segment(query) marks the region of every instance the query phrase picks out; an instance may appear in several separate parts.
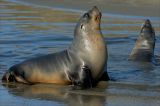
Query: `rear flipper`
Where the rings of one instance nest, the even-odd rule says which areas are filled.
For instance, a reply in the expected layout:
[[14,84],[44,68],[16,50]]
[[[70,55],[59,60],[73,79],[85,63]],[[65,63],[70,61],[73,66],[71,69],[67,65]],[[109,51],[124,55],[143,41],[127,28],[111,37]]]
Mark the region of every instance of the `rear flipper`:
[[9,72],[6,72],[2,78],[2,81],[5,82],[16,82],[16,80],[13,74],[14,73],[7,71]]
[[21,77],[23,76],[17,75],[13,72],[15,71],[7,71],[2,78],[2,82],[8,82],[6,83],[11,82],[18,82],[22,83],[31,84],[27,81],[23,79],[25,78]]

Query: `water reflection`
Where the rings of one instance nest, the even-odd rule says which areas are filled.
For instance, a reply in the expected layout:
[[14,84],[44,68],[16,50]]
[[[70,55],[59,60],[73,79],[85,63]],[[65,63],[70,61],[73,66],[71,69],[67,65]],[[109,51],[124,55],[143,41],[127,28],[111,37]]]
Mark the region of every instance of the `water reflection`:
[[[24,99],[30,100],[29,101],[32,106],[34,103],[38,103],[42,106],[44,105],[39,101],[45,101],[45,103],[52,102],[52,103],[47,105],[54,105],[61,104],[71,106],[118,106],[116,105],[125,106],[149,106],[153,105],[155,106],[159,106],[160,100],[160,89],[159,91],[160,86],[158,85],[151,86],[146,84],[142,85],[136,84],[123,83],[115,82],[111,82],[107,83],[105,87],[103,85],[107,82],[103,82],[96,88],[95,88],[87,90],[72,90],[71,87],[67,86],[54,85],[48,84],[26,85],[17,83],[15,84],[8,84],[4,83],[2,84],[8,92],[8,93],[13,96],[10,98],[16,98],[16,100],[20,98],[25,98],[20,100],[22,101],[26,101]],[[9,103],[12,103],[11,100],[9,100]],[[15,103],[19,105],[20,102]],[[24,106],[29,106],[25,104]]]
[[106,97],[98,94],[98,93],[85,90],[86,91],[77,90],[79,91],[73,90],[69,87],[55,85],[41,84],[33,85],[15,84],[3,84],[4,87],[7,88],[9,93],[13,95],[18,96],[25,98],[32,99],[37,99],[51,101],[55,101],[63,103],[61,104],[66,104],[70,106],[94,106],[104,106],[106,102]]

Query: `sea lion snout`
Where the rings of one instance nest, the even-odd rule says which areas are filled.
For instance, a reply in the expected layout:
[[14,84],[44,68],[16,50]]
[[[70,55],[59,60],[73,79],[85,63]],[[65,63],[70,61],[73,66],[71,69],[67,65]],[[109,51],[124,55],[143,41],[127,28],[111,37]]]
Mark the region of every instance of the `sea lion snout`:
[[100,21],[102,15],[99,9],[95,6],[89,11],[89,13],[94,20],[99,21]]
[[153,28],[149,19],[146,19],[142,26],[140,34],[141,34],[141,38],[143,38],[143,40],[147,40],[147,41],[152,43],[153,45],[155,41],[155,32]]
[[154,31],[152,27],[151,23],[149,19],[146,19],[144,23],[142,25],[141,29],[141,33],[154,33]]
[[101,13],[99,9],[98,10],[97,6],[93,6],[93,7],[90,11],[94,14],[102,15],[101,14]]
[[83,15],[83,18],[92,18],[99,19],[100,20],[102,15],[98,8],[95,6],[93,8]]

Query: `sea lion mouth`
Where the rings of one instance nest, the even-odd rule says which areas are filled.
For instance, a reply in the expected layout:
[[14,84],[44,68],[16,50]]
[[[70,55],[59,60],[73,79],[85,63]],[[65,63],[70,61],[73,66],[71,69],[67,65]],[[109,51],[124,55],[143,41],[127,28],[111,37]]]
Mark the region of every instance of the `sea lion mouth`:
[[99,9],[95,6],[90,10],[90,13],[94,19],[96,21],[100,21],[102,15]]
[[95,21],[100,21],[101,17],[101,12],[99,15],[95,16]]

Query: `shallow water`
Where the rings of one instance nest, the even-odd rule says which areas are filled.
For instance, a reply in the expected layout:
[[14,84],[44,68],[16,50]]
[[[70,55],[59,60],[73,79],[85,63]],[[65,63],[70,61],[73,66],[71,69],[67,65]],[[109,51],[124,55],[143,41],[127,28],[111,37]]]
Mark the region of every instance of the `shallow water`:
[[[36,105],[42,106],[46,105],[49,106],[53,105],[86,106],[90,105],[101,106],[140,106],[159,106],[160,102],[160,64],[140,63],[135,63],[127,60],[128,57],[135,43],[136,38],[139,34],[141,25],[143,23],[143,19],[150,18],[156,32],[156,39],[155,56],[157,60],[157,63],[160,63],[160,14],[158,13],[159,9],[158,5],[159,1],[155,0],[152,2],[142,0],[137,3],[137,0],[130,0],[123,2],[121,0],[117,2],[107,0],[107,2],[99,0],[85,2],[83,1],[74,2],[73,0],[68,0],[74,4],[67,2],[61,3],[56,0],[47,0],[44,2],[41,0],[21,0],[21,2],[14,0],[1,0],[0,3],[0,80],[7,69],[11,66],[26,59],[51,53],[63,50],[72,42],[74,28],[80,16],[93,5],[97,4],[101,9],[103,13],[101,28],[102,26],[102,32],[106,40],[109,53],[108,65],[107,69],[110,77],[116,81],[101,82],[98,87],[87,90],[72,90],[69,86],[65,86],[41,84],[35,85],[11,84],[7,84],[0,82],[0,106],[38,106]],[[127,5],[125,9],[123,5]]]

